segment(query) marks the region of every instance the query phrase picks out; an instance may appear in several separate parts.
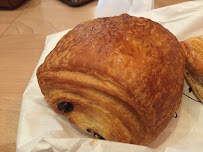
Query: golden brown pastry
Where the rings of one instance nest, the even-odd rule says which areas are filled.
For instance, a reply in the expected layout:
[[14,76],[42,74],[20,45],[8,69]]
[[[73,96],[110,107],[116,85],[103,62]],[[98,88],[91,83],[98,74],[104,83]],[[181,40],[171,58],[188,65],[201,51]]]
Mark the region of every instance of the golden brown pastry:
[[37,72],[38,82],[45,99],[56,112],[64,115],[81,130],[97,138],[121,142],[145,145],[153,141],[164,129],[172,118],[180,103],[182,94],[184,75],[184,70],[185,60],[183,56],[182,47],[175,37],[169,31],[159,24],[145,18],[133,17],[125,14],[119,16],[102,18],[95,19],[78,25],[61,39],[39,68]]
[[203,102],[203,34],[202,36],[190,38],[186,40],[181,42],[187,61],[186,63],[185,78],[191,88],[192,88],[193,92],[200,101]]

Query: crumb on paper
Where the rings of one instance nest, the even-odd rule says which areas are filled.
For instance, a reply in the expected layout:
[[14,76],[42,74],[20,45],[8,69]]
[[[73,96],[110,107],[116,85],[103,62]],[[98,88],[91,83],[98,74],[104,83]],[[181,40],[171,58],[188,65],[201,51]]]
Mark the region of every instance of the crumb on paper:
[[93,145],[98,143],[98,140],[96,139],[92,139],[91,142],[92,146]]
[[53,111],[48,111],[48,114],[53,116],[54,115]]

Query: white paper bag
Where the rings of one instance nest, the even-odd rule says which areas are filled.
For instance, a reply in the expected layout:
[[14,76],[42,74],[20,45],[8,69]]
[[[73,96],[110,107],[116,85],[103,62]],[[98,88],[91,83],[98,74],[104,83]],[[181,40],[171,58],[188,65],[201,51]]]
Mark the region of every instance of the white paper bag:
[[140,15],[145,12],[152,10],[154,7],[154,0],[99,0],[97,8],[96,17],[106,17],[119,15],[123,13],[133,14]]

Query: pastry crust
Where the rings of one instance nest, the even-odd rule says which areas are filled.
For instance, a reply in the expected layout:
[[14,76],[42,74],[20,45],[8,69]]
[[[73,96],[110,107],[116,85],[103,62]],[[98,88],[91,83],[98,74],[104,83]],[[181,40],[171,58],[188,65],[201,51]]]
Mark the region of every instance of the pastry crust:
[[202,36],[194,37],[193,37],[181,42],[187,61],[186,63],[185,78],[191,88],[192,88],[193,92],[198,99],[202,102],[203,102],[203,34]]
[[[61,39],[56,46],[46,58],[43,64],[38,68],[37,75],[39,85],[46,100],[57,113],[65,115],[70,121],[83,131],[97,138],[121,142],[145,145],[153,141],[165,128],[172,118],[175,112],[179,107],[181,99],[183,86],[185,59],[183,55],[182,48],[176,37],[161,25],[145,18],[133,17],[123,13],[122,15],[113,17],[100,18],[83,23],[78,25]],[[73,111],[65,112],[61,109],[66,108],[66,105],[59,104],[65,101],[73,104]]]

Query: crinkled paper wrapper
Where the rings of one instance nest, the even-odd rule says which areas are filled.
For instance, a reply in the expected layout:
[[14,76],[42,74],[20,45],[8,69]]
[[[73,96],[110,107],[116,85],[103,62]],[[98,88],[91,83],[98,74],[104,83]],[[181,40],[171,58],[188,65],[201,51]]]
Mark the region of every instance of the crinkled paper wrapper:
[[[69,30],[47,36],[45,47],[38,64],[30,81],[25,91],[23,96],[19,124],[17,140],[17,151],[20,152],[77,152],[125,152],[193,152],[203,152],[203,106],[200,102],[196,102],[184,95],[182,97],[182,101],[179,109],[177,112],[178,117],[172,119],[172,120],[167,127],[154,142],[147,146],[141,146],[137,145],[106,141],[94,139],[81,132],[74,126],[63,116],[56,114],[45,101],[38,85],[36,75],[36,69],[44,60],[48,53],[52,50],[63,35]],[[179,41],[195,36],[202,35],[203,33],[203,2],[199,1],[193,1],[161,8],[146,12],[138,16],[143,16],[151,19],[154,21],[158,22],[168,29],[177,37]],[[183,93],[194,99],[196,99],[192,92],[189,93],[187,84],[185,82],[184,86]],[[132,10],[129,14],[136,16]]]

